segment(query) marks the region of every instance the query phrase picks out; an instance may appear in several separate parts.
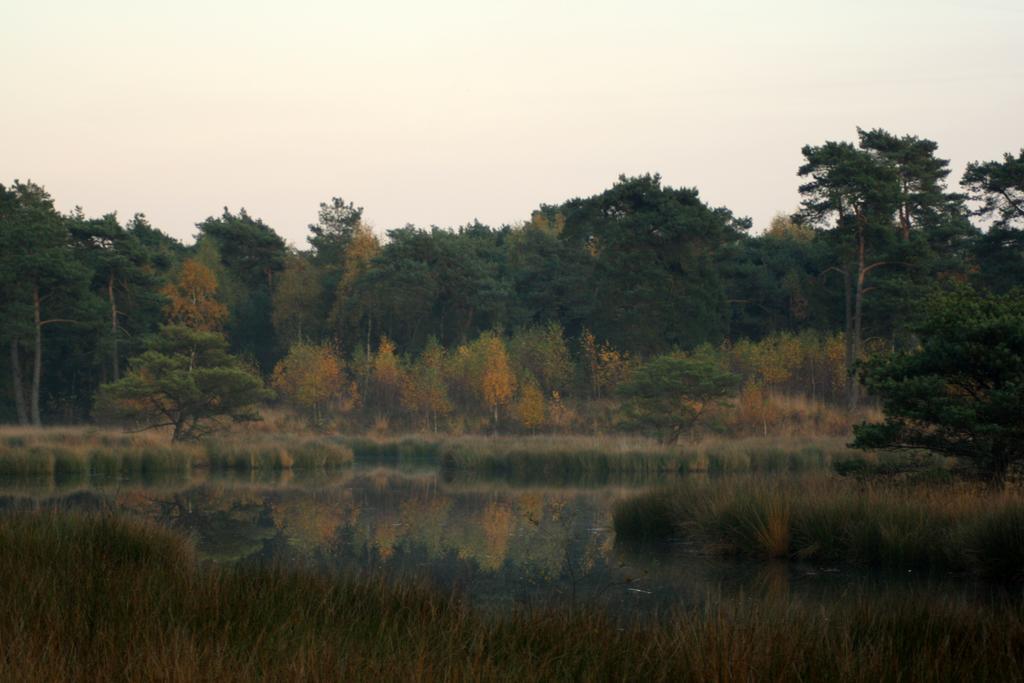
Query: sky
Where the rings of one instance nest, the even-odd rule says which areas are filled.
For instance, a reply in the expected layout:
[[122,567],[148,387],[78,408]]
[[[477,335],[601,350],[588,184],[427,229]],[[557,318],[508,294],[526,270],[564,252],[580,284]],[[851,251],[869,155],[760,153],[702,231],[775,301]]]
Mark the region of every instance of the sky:
[[995,159],[1024,147],[1024,54],[1019,47],[1024,4],[1014,0],[761,1],[559,0],[305,1],[0,0],[0,183],[30,179],[47,187],[62,211],[81,206],[87,215],[146,213],[154,225],[188,243],[203,218],[243,207],[300,247],[320,203],[336,195],[365,208],[364,218],[379,232],[406,224],[456,226],[476,219],[492,225],[524,221],[537,206],[600,193],[621,174],[659,173],[668,185],[696,187],[707,202],[749,217],[762,229],[776,212],[796,209],[802,145],[855,139],[857,126],[936,139],[957,183],[967,161]]

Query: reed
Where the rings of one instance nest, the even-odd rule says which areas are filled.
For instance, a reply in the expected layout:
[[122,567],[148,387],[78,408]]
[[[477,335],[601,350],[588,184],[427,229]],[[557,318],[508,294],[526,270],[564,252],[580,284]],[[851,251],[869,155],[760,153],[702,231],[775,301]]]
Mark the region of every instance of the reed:
[[1024,579],[1024,495],[965,485],[928,485],[866,484],[823,473],[795,476],[761,477],[747,476],[712,481],[686,481],[618,502],[613,515],[618,538],[627,542],[680,536],[701,544],[707,552],[766,558],[790,558],[816,562],[844,562],[880,567],[970,572],[1006,579]]
[[181,477],[196,469],[234,470],[239,471],[309,469],[331,469],[350,465],[354,458],[352,449],[336,440],[300,434],[269,434],[237,435],[230,438],[212,439],[197,443],[167,445],[165,440],[149,434],[128,434],[80,428],[40,429],[0,428],[0,476],[11,478],[46,477],[56,485],[66,487],[88,482],[97,483],[122,477],[147,480],[170,476]]
[[840,601],[826,612],[799,604],[743,599],[665,616],[661,620],[623,623],[590,608],[486,615],[430,589],[369,578],[349,578],[264,567],[237,569],[198,565],[189,543],[170,532],[125,518],[22,513],[0,517],[0,669],[1,680],[37,681],[258,680],[825,680],[848,681],[909,680],[1022,680],[1020,662],[1024,656],[1024,615],[1018,605],[985,605],[941,596],[861,597]]
[[567,479],[627,473],[647,474],[705,472],[716,473],[749,472],[792,472],[831,468],[836,462],[859,461],[869,456],[847,448],[844,439],[835,437],[803,438],[716,438],[674,445],[663,444],[651,439],[618,435],[588,436],[554,435],[532,436],[473,436],[447,437],[412,435],[403,437],[347,439],[358,460],[436,461],[449,470],[469,470],[524,480],[534,478]]

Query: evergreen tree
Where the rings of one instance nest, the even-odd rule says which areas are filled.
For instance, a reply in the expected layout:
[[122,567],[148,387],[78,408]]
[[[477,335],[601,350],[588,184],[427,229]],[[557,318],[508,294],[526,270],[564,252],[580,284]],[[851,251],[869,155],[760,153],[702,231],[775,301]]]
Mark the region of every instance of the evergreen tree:
[[135,429],[171,428],[172,441],[194,440],[233,423],[260,420],[256,405],[270,397],[259,377],[251,373],[229,354],[227,340],[219,333],[192,329],[182,325],[167,325],[150,339],[147,352],[131,360],[129,373],[119,381],[102,385],[97,400],[97,411],[102,416],[128,421]]

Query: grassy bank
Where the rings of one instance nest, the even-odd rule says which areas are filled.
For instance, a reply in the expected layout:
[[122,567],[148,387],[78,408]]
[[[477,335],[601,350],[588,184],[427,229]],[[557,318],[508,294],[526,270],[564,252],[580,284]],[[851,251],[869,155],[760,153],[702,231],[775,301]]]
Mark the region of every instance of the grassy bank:
[[600,482],[613,475],[641,477],[664,473],[774,473],[829,469],[841,465],[870,463],[878,457],[847,449],[843,437],[707,439],[696,443],[666,445],[650,439],[619,436],[471,436],[451,437],[419,434],[389,437],[359,437],[261,432],[233,432],[187,444],[170,444],[162,435],[113,432],[80,428],[22,429],[0,429],[0,477],[50,477],[58,483],[82,483],[126,476],[144,477],[204,468],[214,471],[261,471],[327,469],[349,465],[357,459],[363,462],[412,467],[439,466],[451,471],[461,470],[524,481],[574,481],[586,478]]
[[524,613],[491,618],[426,589],[270,569],[231,570],[197,566],[193,551],[180,537],[142,523],[109,517],[60,517],[49,515],[0,516],[0,664],[0,679],[31,681],[80,680],[626,680],[1020,680],[1024,643],[1024,621],[1018,607],[982,607],[950,600],[852,601],[826,613],[798,606],[741,603],[677,614],[659,622],[622,627],[599,612]]
[[1024,496],[1014,492],[997,493],[981,488],[945,485],[867,485],[823,473],[794,477],[743,477],[713,482],[687,481],[620,502],[613,513],[617,537],[625,541],[677,537],[696,542],[709,552],[768,558],[789,558],[820,562],[846,562],[882,567],[970,572],[1008,579],[1024,579]]
[[668,445],[650,439],[613,435],[591,436],[471,436],[451,437],[427,435],[411,435],[399,437],[344,439],[359,459],[393,459],[401,462],[434,461],[449,469],[466,470],[516,477],[542,476],[558,478],[626,473],[648,474],[671,473],[789,472],[831,468],[836,462],[872,458],[846,448],[844,439],[840,437],[708,439],[695,443]]
[[327,469],[350,465],[353,459],[352,449],[328,439],[299,435],[238,434],[219,439],[213,438],[196,443],[171,444],[155,435],[108,432],[86,429],[8,429],[0,430],[0,477],[25,477],[50,478],[59,483],[82,483],[120,477],[146,477],[171,474],[186,474],[194,469],[247,471],[255,470]]

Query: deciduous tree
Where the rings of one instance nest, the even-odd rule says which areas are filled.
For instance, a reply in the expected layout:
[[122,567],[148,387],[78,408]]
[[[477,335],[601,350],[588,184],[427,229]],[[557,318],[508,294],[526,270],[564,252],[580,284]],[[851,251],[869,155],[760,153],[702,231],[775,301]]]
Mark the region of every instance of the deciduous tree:
[[298,343],[292,346],[287,356],[276,364],[273,373],[272,386],[293,405],[302,410],[307,411],[312,424],[320,426],[324,419],[324,407],[333,399],[339,396],[345,385],[344,363],[329,346]]
[[228,316],[227,307],[217,299],[218,283],[214,273],[207,267],[195,260],[189,259],[184,262],[176,279],[164,287],[162,293],[167,297],[168,303],[165,312],[169,322],[202,331],[221,331]]

